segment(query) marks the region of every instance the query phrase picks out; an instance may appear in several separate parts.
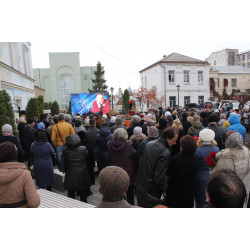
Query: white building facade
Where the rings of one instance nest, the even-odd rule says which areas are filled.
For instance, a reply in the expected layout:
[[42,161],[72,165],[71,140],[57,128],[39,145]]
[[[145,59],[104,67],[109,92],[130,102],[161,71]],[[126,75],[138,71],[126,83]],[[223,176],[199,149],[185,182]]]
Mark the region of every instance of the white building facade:
[[0,90],[5,90],[10,95],[13,107],[16,113],[20,107],[20,110],[25,110],[29,99],[35,97],[34,84],[31,56],[31,44],[27,42],[0,42]]
[[[178,101],[180,106],[184,106],[189,103],[204,103],[210,99],[209,78],[209,62],[203,61],[185,56],[177,53],[173,53],[168,56],[164,56],[161,60],[155,63],[140,71],[140,77],[142,86],[149,89],[153,86],[156,86],[157,90],[157,94],[158,98],[165,95],[165,107],[169,106],[172,107],[178,105]],[[178,94],[177,85],[180,85],[179,92],[179,101],[178,98]]]

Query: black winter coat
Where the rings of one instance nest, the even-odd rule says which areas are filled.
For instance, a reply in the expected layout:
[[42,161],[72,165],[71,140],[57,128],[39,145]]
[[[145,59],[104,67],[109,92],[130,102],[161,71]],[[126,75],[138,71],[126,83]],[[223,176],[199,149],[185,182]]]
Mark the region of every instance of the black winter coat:
[[26,125],[22,132],[22,139],[24,148],[23,149],[29,154],[30,154],[31,146],[31,145],[35,140],[35,129],[30,125]]
[[81,141],[78,135],[73,134],[73,135],[68,136],[66,139],[66,143],[67,147],[63,150],[62,157],[63,165],[65,173],[64,190],[75,191],[73,190],[79,191],[87,190],[90,188],[91,184],[90,177],[87,168],[86,160],[88,152],[84,146],[79,146],[81,145]]
[[180,154],[174,156],[171,161],[168,169],[167,174],[169,178],[168,187],[166,198],[167,202],[167,206],[177,208],[193,208],[194,204],[195,181],[195,177],[198,171],[200,162],[198,156],[194,154],[193,155],[180,153]]
[[96,144],[100,151],[99,157],[100,163],[100,170],[104,168],[105,167],[110,166],[111,164],[108,154],[108,144],[107,146],[108,141],[112,140],[113,138],[113,136],[110,131],[110,128],[106,126],[104,126],[100,128],[99,133],[96,138]]
[[130,185],[134,185],[134,176],[136,165],[136,151],[137,150],[133,149],[131,141],[124,142],[124,141],[117,140],[113,140],[108,142],[109,150],[109,155],[112,165],[121,167],[122,168],[128,173],[130,180]]
[[184,131],[185,135],[187,135],[188,131],[188,130],[192,125],[193,124],[188,121],[186,120],[188,119],[181,119],[181,121]]
[[206,127],[209,129],[213,130],[215,134],[215,139],[217,143],[220,150],[225,149],[225,140],[227,132],[227,130],[220,126],[218,125],[220,124],[210,124]]
[[156,205],[161,204],[161,200],[160,200],[162,193],[166,192],[168,183],[167,180],[167,171],[169,163],[170,156],[170,152],[169,147],[165,139],[160,138],[156,140],[148,143],[146,148],[143,153],[142,157],[140,161],[136,179],[136,189],[138,205],[142,207],[152,207]]

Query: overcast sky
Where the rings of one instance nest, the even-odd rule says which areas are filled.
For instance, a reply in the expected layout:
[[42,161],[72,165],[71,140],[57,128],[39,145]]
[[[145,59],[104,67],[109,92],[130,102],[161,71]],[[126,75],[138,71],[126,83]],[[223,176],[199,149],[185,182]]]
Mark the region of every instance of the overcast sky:
[[125,1],[101,0],[93,0],[89,1],[75,0],[68,1],[64,0],[36,1],[24,0],[20,1],[1,2],[1,20],[5,20],[1,27],[1,41],[29,41],[32,45],[32,60],[33,68],[49,68],[49,52],[80,52],[80,66],[95,66],[99,60],[104,67],[108,87],[114,86],[116,92],[119,86],[124,90],[130,85],[132,89],[138,88],[140,81],[139,71],[162,58],[162,56],[174,52],[202,60],[208,57],[212,52],[228,48],[234,48],[240,51],[250,50],[249,13],[249,1],[242,0],[234,1],[221,1],[217,0],[203,1],[199,0],[179,1],[156,0],[152,1],[129,0]]

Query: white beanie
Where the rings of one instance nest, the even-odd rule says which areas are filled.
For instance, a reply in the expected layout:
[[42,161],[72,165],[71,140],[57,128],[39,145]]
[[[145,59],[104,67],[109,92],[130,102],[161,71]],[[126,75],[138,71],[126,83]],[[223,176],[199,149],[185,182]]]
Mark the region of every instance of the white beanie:
[[101,117],[106,120],[107,118],[107,114],[106,116],[105,114]]
[[148,113],[147,116],[149,118],[153,115],[150,113]]
[[171,113],[168,111],[166,111],[164,115],[166,116],[164,117],[171,116]]
[[199,134],[199,138],[204,142],[210,142],[214,140],[215,136],[215,134],[213,130],[209,129],[204,129],[202,130],[201,130]]
[[110,121],[114,123],[115,123],[116,119],[116,117],[114,116],[112,116]]

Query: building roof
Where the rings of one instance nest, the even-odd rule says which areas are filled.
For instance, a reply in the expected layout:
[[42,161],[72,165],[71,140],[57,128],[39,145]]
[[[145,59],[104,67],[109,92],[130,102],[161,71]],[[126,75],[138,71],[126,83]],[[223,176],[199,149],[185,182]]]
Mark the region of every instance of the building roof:
[[151,65],[141,70],[140,73],[152,67],[153,67],[162,63],[165,64],[167,63],[171,64],[175,63],[184,64],[208,64],[208,62],[193,58],[180,54],[176,53],[171,53],[170,55],[166,56],[164,55],[162,59]]
[[210,68],[213,70],[220,72],[218,73],[227,74],[250,74],[250,70],[248,70],[245,68],[241,66],[211,66]]
[[245,54],[250,52],[250,50],[246,50],[248,51],[244,51],[237,54],[240,55]]

